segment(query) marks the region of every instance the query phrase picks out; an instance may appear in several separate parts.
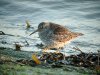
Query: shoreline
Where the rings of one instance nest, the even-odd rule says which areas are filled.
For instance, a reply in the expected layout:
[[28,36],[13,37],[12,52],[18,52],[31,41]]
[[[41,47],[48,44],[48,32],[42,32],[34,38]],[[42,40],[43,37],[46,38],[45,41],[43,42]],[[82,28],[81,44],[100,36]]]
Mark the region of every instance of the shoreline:
[[[46,75],[51,74],[49,75],[53,74],[51,75],[58,75],[55,73],[57,73],[56,71],[52,73],[48,71],[52,71],[57,69],[58,72],[61,71],[61,74],[64,75],[69,74],[73,74],[78,75],[76,74],[81,75],[89,75],[96,74],[96,71],[94,70],[92,70],[88,68],[83,67],[79,66],[81,67],[70,65],[63,65],[57,66],[53,64],[49,64],[45,63],[38,65],[34,64],[34,63],[31,58],[31,57],[33,53],[34,52],[19,51],[14,51],[13,49],[1,48],[0,49],[0,58],[1,56],[0,61],[1,59],[0,63],[1,69],[0,71],[1,75],[3,75],[5,72],[6,71],[6,75],[10,75],[9,73],[14,73],[16,70],[16,74],[14,75],[19,75],[18,73],[24,74],[22,73],[23,71],[25,75],[30,75],[30,73],[34,73],[32,72],[34,71],[35,74],[36,72],[36,75],[38,75],[38,71],[39,71],[41,71],[39,75],[42,74]],[[29,70],[30,72],[28,73],[26,73],[26,70]],[[10,70],[5,69],[7,68]],[[11,69],[14,68],[14,70]],[[13,71],[11,72],[8,71],[11,70],[9,71]],[[35,71],[33,70],[37,70],[37,71]],[[31,67],[31,71],[30,70]],[[23,70],[24,68],[24,72]],[[59,75],[59,73],[57,74]]]

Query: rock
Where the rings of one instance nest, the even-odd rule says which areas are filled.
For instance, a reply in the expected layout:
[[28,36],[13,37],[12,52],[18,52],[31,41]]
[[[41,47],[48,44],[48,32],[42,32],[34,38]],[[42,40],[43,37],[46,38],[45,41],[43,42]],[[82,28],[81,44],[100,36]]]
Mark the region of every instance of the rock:
[[0,31],[0,35],[4,35],[6,34],[2,31]]

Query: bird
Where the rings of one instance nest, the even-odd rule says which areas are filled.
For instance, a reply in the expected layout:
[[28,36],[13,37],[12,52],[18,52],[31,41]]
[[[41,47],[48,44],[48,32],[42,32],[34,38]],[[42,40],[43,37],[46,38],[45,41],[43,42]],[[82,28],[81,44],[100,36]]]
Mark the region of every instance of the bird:
[[51,22],[41,22],[38,26],[37,30],[36,30],[29,35],[31,35],[35,33],[36,32],[38,32],[39,37],[44,45],[44,50],[42,51],[46,52],[44,51],[54,48],[58,50],[62,48],[65,48],[63,47],[72,41],[72,40],[79,36],[80,36],[84,35],[82,33],[74,32],[71,31],[67,28],[59,24],[58,24]]

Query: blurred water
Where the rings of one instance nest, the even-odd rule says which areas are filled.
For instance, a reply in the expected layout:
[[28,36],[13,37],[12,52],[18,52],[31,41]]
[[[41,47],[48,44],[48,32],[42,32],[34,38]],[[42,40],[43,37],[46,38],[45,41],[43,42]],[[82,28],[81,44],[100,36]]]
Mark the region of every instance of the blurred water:
[[[68,48],[66,45],[65,51],[66,49],[68,50],[70,46],[73,47],[77,45],[82,51],[87,52],[98,52],[96,51],[100,49],[100,0],[0,0],[0,31],[2,31],[8,34],[11,34],[16,36],[1,36],[0,34],[0,47],[4,46],[5,47],[10,47],[15,48],[13,47],[15,42],[19,42],[23,44],[25,44],[25,40],[27,40],[30,44],[31,46],[23,48],[24,51],[24,49],[29,51],[31,50],[35,51],[37,50],[34,45],[38,44],[36,43],[41,43],[41,41],[38,37],[37,33],[31,36],[28,36],[31,32],[35,30],[40,22],[44,21],[48,21],[56,23],[61,24],[67,27],[71,30],[75,32],[80,32],[84,34],[85,35],[76,39],[68,45]],[[26,30],[25,25],[25,20],[29,20],[31,24],[34,29]],[[6,43],[3,42],[6,41]]]

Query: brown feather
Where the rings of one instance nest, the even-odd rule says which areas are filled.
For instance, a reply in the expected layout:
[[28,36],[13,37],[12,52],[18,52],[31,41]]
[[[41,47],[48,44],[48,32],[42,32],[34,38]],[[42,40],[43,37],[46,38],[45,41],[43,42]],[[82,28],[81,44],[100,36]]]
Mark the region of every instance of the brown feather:
[[69,31],[68,29],[63,27],[63,26],[57,24],[51,23],[50,24],[50,28],[53,29],[53,36],[50,38],[54,38],[52,39],[55,40],[59,42],[63,42],[70,41],[70,40],[75,38],[81,35],[84,35],[81,33],[77,33]]
[[50,24],[50,29],[53,29],[54,34],[57,35],[65,34],[69,33],[69,30],[68,29],[63,27],[63,26],[57,24],[51,23]]

